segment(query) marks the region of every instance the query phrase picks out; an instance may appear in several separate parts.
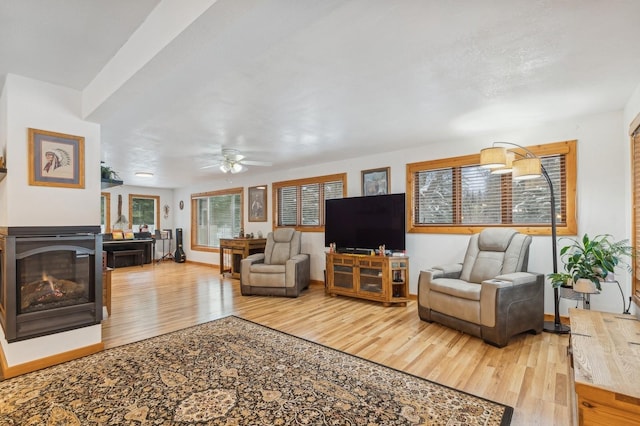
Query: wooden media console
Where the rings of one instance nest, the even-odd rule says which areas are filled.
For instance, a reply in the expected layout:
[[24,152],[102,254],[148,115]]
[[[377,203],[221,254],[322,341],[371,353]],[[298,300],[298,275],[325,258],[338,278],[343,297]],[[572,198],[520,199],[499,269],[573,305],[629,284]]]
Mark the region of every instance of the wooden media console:
[[409,284],[408,280],[409,272],[409,258],[405,256],[376,256],[352,254],[326,253],[327,293],[333,296],[342,295],[382,302],[386,307],[396,303],[405,306],[408,300]]

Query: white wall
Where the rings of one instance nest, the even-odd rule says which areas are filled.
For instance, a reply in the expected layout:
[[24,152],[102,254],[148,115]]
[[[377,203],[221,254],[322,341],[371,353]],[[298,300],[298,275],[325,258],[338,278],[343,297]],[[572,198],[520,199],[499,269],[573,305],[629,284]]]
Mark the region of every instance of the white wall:
[[[609,233],[617,239],[629,238],[628,191],[628,141],[623,132],[623,111],[618,111],[550,123],[542,126],[478,135],[472,138],[446,141],[408,150],[394,151],[331,163],[283,171],[268,170],[257,176],[232,175],[230,181],[214,181],[210,184],[175,190],[174,201],[184,200],[186,208],[175,216],[176,226],[183,227],[187,237],[190,231],[189,194],[235,187],[245,187],[245,193],[249,186],[268,184],[268,221],[263,223],[245,222],[245,232],[270,231],[272,222],[271,182],[347,172],[348,196],[361,196],[361,170],[389,166],[391,170],[391,193],[406,192],[406,164],[416,162],[476,153],[494,141],[509,141],[523,145],[541,144],[578,139],[578,153],[577,216],[578,235]],[[462,260],[469,235],[435,234],[407,234],[407,253],[410,258],[410,292],[417,294],[417,278],[420,270],[438,264],[454,263]],[[325,246],[323,233],[303,233],[303,251],[311,254],[312,264],[311,276],[313,280],[323,280]],[[547,274],[552,272],[551,236],[534,236],[530,256],[529,270]],[[602,294],[592,297],[592,309],[621,313],[622,305],[620,293],[617,287],[606,285]],[[185,251],[189,260],[218,264],[218,253],[193,252],[185,237]],[[553,290],[548,283],[545,295],[545,313],[553,314]],[[618,276],[628,297],[630,291],[628,274],[621,272]],[[566,315],[568,307],[574,306],[575,302],[561,300],[561,314]],[[559,247],[566,243],[560,237]],[[247,207],[245,202],[245,217],[247,217]]]
[[[0,155],[6,158],[7,126],[7,91],[6,84],[0,94]],[[7,223],[8,208],[9,204],[7,200],[8,195],[6,187],[7,183],[7,179],[3,179],[0,183],[0,224]]]
[[[158,207],[160,210],[160,222],[155,228],[160,229],[174,229],[174,219],[177,213],[178,207],[178,201],[174,202],[174,191],[170,189],[152,188],[126,185],[126,181],[124,185],[104,189],[102,192],[110,194],[110,222],[112,229],[118,217],[117,209],[118,201],[118,195],[122,195],[122,212],[130,222],[132,217],[129,217],[129,194],[160,196],[160,203]],[[163,255],[161,243],[156,245],[156,258]],[[165,218],[164,206],[169,205],[169,214]],[[175,234],[172,233],[173,239],[172,248],[175,252]],[[138,228],[133,227],[134,232],[138,232]],[[168,243],[165,242],[167,250],[169,247]]]
[[[8,75],[5,85],[8,94],[7,115],[7,145],[6,149],[7,165],[6,189],[7,200],[11,200],[4,226],[31,226],[100,225],[100,205],[99,201],[100,183],[99,167],[100,163],[100,125],[84,121],[80,117],[80,107],[81,95],[78,91],[14,75]],[[43,186],[29,186],[28,181],[28,128],[32,128],[80,136],[84,136],[85,166],[85,189],[77,189]]]
[[[6,150],[7,176],[0,184],[0,198],[3,202],[0,226],[5,227],[30,226],[74,226],[100,225],[100,178],[99,174],[100,156],[100,125],[80,120],[81,95],[78,91],[14,75],[8,75],[3,89],[0,128]],[[85,137],[85,188],[81,189],[35,186],[28,185],[28,128],[33,128]],[[0,340],[9,367],[18,364],[101,343],[101,324],[65,332],[62,339],[58,334],[9,344],[1,335]]]
[[623,122],[625,127],[624,128],[628,134],[629,125],[633,120],[640,112],[640,83],[631,95],[625,106],[624,111],[624,117]]

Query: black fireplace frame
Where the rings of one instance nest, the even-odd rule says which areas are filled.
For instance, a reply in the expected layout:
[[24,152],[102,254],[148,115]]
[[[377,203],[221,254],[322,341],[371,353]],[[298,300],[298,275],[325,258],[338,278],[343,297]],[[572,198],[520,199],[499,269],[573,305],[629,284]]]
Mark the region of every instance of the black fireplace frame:
[[[0,287],[3,291],[0,295],[0,322],[4,330],[5,337],[8,342],[24,340],[93,325],[100,324],[102,319],[102,237],[99,226],[50,226],[46,227],[11,227],[0,229]],[[18,313],[17,265],[16,242],[32,242],[41,240],[49,242],[48,248],[70,249],[77,246],[79,252],[93,255],[92,286],[89,290],[93,300],[89,302],[47,310],[25,313]],[[74,241],[90,242],[91,248],[72,245]]]

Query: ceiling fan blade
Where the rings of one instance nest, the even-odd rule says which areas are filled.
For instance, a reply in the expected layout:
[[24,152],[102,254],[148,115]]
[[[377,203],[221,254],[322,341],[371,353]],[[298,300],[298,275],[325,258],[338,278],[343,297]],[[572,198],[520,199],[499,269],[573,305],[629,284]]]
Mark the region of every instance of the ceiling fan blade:
[[247,160],[243,160],[239,162],[244,165],[259,166],[272,166],[272,162],[256,161]]
[[201,169],[206,169],[215,167],[219,167],[221,164],[222,163],[218,163],[209,165],[205,166],[199,168]]

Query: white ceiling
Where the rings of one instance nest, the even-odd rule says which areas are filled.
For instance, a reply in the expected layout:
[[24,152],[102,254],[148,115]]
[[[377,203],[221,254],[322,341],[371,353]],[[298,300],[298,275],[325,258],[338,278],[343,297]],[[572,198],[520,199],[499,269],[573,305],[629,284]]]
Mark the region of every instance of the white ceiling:
[[[217,168],[199,169],[214,162],[222,147],[239,149],[250,160],[272,162],[278,169],[331,161],[360,155],[456,139],[478,133],[599,112],[621,110],[640,81],[639,27],[640,0],[454,0],[294,0],[189,0],[1,0],[0,5],[0,78],[12,73],[84,91],[86,119],[102,124],[102,160],[116,170],[127,184],[171,188],[225,177]],[[154,178],[134,178],[135,171],[152,171]],[[246,173],[264,172],[264,168],[252,166]]]

